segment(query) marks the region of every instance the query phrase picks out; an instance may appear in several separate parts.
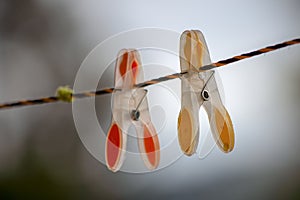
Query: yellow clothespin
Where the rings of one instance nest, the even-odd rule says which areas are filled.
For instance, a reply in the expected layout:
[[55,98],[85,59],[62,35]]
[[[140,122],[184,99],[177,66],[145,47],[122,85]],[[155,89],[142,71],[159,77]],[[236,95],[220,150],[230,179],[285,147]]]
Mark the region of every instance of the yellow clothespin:
[[178,119],[178,137],[181,149],[185,154],[190,156],[196,152],[197,147],[199,140],[199,133],[200,129],[199,124],[199,108],[203,105],[208,115],[212,133],[217,144],[223,152],[230,152],[234,147],[234,132],[232,123],[229,115],[221,100],[215,77],[214,70],[206,71],[201,71],[201,67],[211,64],[211,60],[205,40],[202,33],[197,30],[192,30],[190,31],[186,31],[181,35],[180,42],[180,60],[181,72],[188,72],[181,77],[181,85],[182,95],[181,110]]

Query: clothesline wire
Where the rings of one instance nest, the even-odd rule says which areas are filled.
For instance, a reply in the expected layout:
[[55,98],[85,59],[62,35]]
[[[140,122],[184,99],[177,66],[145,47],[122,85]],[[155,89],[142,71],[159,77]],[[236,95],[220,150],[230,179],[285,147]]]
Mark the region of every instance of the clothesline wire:
[[[280,49],[291,45],[300,44],[300,38],[295,39],[291,40],[285,42],[263,48],[253,51],[236,56],[223,60],[213,63],[209,65],[203,66],[200,69],[204,71],[224,66],[241,60],[246,59],[260,55],[266,53]],[[30,99],[11,102],[0,104],[0,109],[6,109],[24,106],[31,106],[35,105],[42,104],[52,103],[60,101],[65,101],[57,95],[56,96],[52,96],[35,99]],[[176,73],[147,81],[139,83],[134,86],[138,88],[143,88],[152,85],[160,83],[166,81],[178,78],[188,72],[182,72],[180,73]],[[117,89],[113,88],[99,89],[101,90],[83,92],[79,93],[70,94],[73,99],[78,99],[107,94],[113,93]]]

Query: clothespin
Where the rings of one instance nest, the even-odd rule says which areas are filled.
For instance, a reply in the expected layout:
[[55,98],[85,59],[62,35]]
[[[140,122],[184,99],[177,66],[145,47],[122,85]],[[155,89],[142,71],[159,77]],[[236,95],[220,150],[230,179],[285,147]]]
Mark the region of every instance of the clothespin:
[[124,49],[119,52],[116,62],[115,73],[115,91],[113,95],[113,100],[112,111],[113,115],[111,125],[108,132],[106,143],[106,164],[109,169],[114,172],[118,171],[121,167],[125,158],[126,145],[128,130],[131,125],[134,125],[136,130],[139,149],[140,153],[145,164],[151,171],[158,166],[160,158],[160,147],[158,137],[155,129],[151,120],[147,98],[147,90],[134,86],[138,83],[144,81],[143,70],[139,54],[136,50],[128,49]]
[[188,72],[181,76],[181,85],[182,95],[181,110],[178,119],[178,138],[181,149],[185,154],[189,156],[195,153],[196,151],[199,140],[199,133],[200,129],[199,124],[199,108],[203,105],[208,115],[211,131],[218,146],[223,152],[227,153],[233,150],[234,146],[234,131],[230,116],[222,102],[215,78],[215,72],[212,70],[206,71],[202,71],[200,67],[210,65],[211,61],[209,53],[203,34],[197,30],[192,30],[183,32],[180,39],[180,60],[181,72]]

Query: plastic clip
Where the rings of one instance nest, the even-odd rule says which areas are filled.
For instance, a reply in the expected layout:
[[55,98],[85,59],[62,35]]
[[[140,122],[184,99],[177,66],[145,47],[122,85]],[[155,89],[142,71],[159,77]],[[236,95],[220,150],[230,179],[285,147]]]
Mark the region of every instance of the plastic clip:
[[178,119],[178,138],[181,149],[185,154],[190,156],[196,152],[199,140],[199,133],[200,129],[199,124],[199,108],[203,105],[208,115],[212,133],[219,148],[224,152],[230,152],[234,147],[234,131],[230,116],[222,102],[215,78],[215,72],[211,70],[202,72],[201,67],[211,64],[211,60],[205,40],[202,33],[197,30],[192,30],[190,31],[186,31],[181,35],[180,42],[180,60],[181,72],[187,72],[181,78],[182,101],[181,106],[181,110]]
[[147,90],[134,86],[139,82],[144,81],[143,71],[139,54],[136,50],[129,49],[124,49],[119,52],[116,62],[115,73],[115,86],[116,90],[113,94],[113,101],[112,110],[113,116],[110,128],[109,129],[106,142],[106,160],[107,166],[110,170],[115,172],[120,169],[124,161],[125,157],[127,136],[129,127],[133,124],[136,130],[139,149],[140,153],[145,164],[151,171],[158,166],[160,158],[160,147],[158,137],[155,129],[151,121],[147,98]]

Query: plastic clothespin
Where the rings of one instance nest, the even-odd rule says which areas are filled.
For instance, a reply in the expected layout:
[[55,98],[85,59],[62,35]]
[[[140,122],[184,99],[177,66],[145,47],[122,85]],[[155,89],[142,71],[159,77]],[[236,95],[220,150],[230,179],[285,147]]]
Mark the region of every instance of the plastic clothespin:
[[230,116],[222,102],[217,85],[214,72],[213,70],[207,71],[201,71],[201,67],[207,65],[211,64],[211,61],[209,53],[203,34],[197,30],[192,30],[183,32],[180,39],[180,60],[181,72],[188,72],[181,77],[182,96],[181,109],[178,119],[178,138],[181,149],[185,154],[190,156],[196,152],[199,140],[199,133],[200,129],[199,124],[199,108],[203,105],[208,115],[211,130],[218,147],[224,152],[229,152],[233,150],[234,146],[234,131]]
[[108,132],[106,143],[106,162],[107,166],[111,171],[115,172],[119,170],[124,162],[126,149],[127,134],[129,127],[133,124],[136,130],[139,149],[140,153],[145,164],[151,171],[158,166],[160,158],[160,147],[157,133],[151,121],[147,98],[147,90],[135,87],[135,84],[144,81],[144,75],[139,54],[136,50],[128,49],[124,49],[119,52],[116,62],[115,73],[115,88],[116,90],[113,94],[112,114],[113,114],[111,125]]

